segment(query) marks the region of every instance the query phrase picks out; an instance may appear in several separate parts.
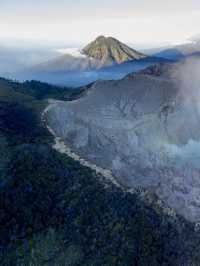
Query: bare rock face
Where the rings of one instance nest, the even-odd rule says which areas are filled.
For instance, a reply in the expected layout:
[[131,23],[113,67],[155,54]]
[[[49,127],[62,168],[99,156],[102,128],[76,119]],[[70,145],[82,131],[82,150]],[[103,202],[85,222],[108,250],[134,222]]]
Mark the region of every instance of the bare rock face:
[[120,64],[127,61],[141,59],[145,57],[145,55],[131,48],[114,38],[110,37],[99,36],[99,37],[89,44],[82,50],[84,54],[90,57],[100,61],[102,66],[116,64]]
[[143,187],[157,194],[166,204],[188,220],[195,222],[200,221],[200,158],[197,147],[200,147],[200,120],[198,103],[192,98],[186,98],[177,84],[173,81],[165,78],[140,74],[118,81],[100,81],[95,83],[85,96],[78,100],[71,102],[57,102],[48,110],[48,124],[61,139],[75,152],[84,158],[104,168],[109,169],[122,185],[132,188]]

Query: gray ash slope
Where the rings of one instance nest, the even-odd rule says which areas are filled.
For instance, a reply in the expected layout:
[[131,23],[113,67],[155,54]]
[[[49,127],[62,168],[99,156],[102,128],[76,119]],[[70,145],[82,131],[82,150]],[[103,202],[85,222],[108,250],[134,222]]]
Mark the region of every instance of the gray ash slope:
[[74,151],[84,158],[104,168],[111,170],[121,184],[128,187],[144,187],[154,193],[170,207],[190,221],[197,222],[200,218],[200,204],[199,158],[192,151],[187,154],[187,150],[191,150],[191,146],[198,144],[200,128],[198,108],[198,103],[194,98],[186,99],[175,80],[161,76],[154,76],[140,73],[136,75],[130,75],[119,81],[99,81],[94,84],[85,97],[73,102],[57,102],[48,112],[48,124],[56,133]]

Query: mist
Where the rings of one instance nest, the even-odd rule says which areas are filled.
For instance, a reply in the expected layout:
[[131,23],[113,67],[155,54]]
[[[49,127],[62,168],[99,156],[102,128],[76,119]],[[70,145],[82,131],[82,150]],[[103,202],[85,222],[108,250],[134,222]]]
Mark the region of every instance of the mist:
[[38,71],[37,69],[33,71],[30,69],[25,69],[17,73],[14,73],[11,77],[20,81],[29,80],[37,80],[55,85],[62,86],[77,88],[78,87],[87,85],[98,80],[118,80],[123,78],[128,74],[137,72],[150,66],[160,62],[160,60],[164,60],[157,58],[153,57],[150,58],[125,62],[119,65],[118,64],[100,69],[82,70],[67,71],[62,70],[54,71]]
[[191,167],[200,168],[200,132],[196,132],[195,128],[195,124],[193,123],[194,128],[190,128],[191,124],[191,121],[196,120],[196,127],[198,127],[200,120],[200,57],[192,57],[187,59],[182,63],[178,64],[178,67],[175,74],[176,81],[179,88],[179,93],[178,97],[184,102],[184,107],[190,115],[188,120],[186,117],[184,121],[186,128],[188,124],[188,131],[185,142],[179,145],[171,144],[167,144],[167,150],[168,154],[176,160],[177,164],[182,165],[186,163],[190,165]]
[[79,47],[81,45],[78,43],[60,41],[34,40],[30,39],[12,38],[0,38],[0,76],[5,77],[16,79],[18,79],[18,74],[26,71],[30,68],[34,66],[45,62],[53,59],[61,55],[59,51],[65,48]]
[[24,71],[26,69],[47,60],[52,59],[58,55],[57,51],[52,50],[35,48],[7,47],[0,47],[0,75],[6,77],[6,76],[10,76],[15,78],[15,76],[10,74],[14,74],[20,71]]

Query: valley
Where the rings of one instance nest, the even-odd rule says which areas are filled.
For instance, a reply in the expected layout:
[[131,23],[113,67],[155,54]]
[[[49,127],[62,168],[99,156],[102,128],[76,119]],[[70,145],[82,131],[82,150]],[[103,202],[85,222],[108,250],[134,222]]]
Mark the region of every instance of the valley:
[[71,49],[66,49],[66,53],[53,59],[44,62],[18,72],[11,76],[23,81],[32,79],[50,83],[56,85],[74,87],[74,88],[87,85],[98,80],[104,80],[119,79],[125,76],[129,73],[135,72],[157,63],[165,62],[172,63],[172,60],[154,56],[148,56],[129,47],[115,38],[100,36],[93,41],[81,49],[79,50]]

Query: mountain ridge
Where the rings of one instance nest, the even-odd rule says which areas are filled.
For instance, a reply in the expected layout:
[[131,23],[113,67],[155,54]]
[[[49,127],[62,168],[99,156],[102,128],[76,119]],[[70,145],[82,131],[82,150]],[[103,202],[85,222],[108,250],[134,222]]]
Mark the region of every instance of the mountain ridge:
[[187,57],[196,56],[200,53],[200,40],[196,40],[189,43],[176,45],[175,46],[164,49],[157,53],[154,53],[154,57],[155,56],[161,57],[174,60],[179,60],[183,59]]
[[90,57],[101,61],[103,66],[109,64],[116,64],[114,63],[120,64],[127,61],[133,60],[137,60],[141,59],[145,57],[145,55],[131,48],[125,44],[116,39],[112,37],[99,36],[93,41],[83,48],[82,53]]
[[125,62],[142,59],[146,57],[145,55],[133,49],[114,38],[110,37],[107,38],[103,36],[99,36],[93,41],[84,47],[81,51],[82,56],[78,57],[68,53],[65,54],[47,62],[42,63],[33,67],[32,70],[40,69],[43,71],[74,71],[92,70],[96,69],[97,70],[109,66],[117,64],[121,64]]
[[99,37],[79,51],[75,54],[70,52],[50,60],[34,66],[24,71],[17,74],[17,79],[22,80],[38,80],[56,85],[75,87],[83,86],[100,79],[108,80],[112,79],[116,80],[121,78],[132,72],[136,72],[149,66],[157,63],[169,61],[168,59],[152,56],[148,56],[137,51],[131,48],[125,44],[112,37],[99,36]]

